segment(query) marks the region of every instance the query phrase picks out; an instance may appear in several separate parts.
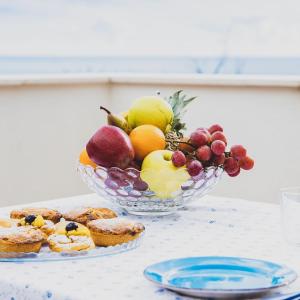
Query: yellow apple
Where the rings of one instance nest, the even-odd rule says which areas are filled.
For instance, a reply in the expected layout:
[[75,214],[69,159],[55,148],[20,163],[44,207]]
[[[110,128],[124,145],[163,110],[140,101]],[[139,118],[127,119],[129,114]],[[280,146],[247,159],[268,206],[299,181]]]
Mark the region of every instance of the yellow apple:
[[155,96],[146,96],[148,97],[143,97],[135,101],[135,102],[132,106],[128,112],[128,122],[131,128],[134,128],[141,125],[148,124],[153,125],[159,128],[165,133],[170,127],[173,121],[174,115],[170,104],[163,99],[159,97]]
[[143,162],[141,172],[141,179],[146,182],[151,190],[160,198],[164,199],[173,197],[175,193],[181,189],[181,185],[185,182],[190,178],[185,166],[178,168],[174,166],[171,159],[173,152],[168,150],[158,150],[152,152],[146,156]]

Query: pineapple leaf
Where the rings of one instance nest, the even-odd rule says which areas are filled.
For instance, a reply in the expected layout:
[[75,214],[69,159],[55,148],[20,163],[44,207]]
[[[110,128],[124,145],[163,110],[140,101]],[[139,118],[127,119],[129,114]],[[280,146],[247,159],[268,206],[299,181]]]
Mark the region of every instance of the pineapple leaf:
[[191,98],[184,100],[185,106],[189,104],[191,102],[197,98],[198,97],[191,97]]
[[187,95],[183,94],[183,90],[176,91],[173,95],[166,99],[166,100],[171,106],[174,114],[174,118],[172,126],[172,130],[176,132],[177,134],[182,135],[181,131],[186,129],[186,127],[185,123],[182,123],[181,119],[186,112],[187,111],[186,106],[194,100],[197,98],[195,97],[188,98]]

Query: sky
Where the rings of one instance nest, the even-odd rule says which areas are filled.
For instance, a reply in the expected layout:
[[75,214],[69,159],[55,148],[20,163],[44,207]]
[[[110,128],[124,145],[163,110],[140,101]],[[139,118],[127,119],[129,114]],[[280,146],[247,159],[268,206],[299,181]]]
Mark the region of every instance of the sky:
[[241,56],[300,56],[300,0],[158,0],[46,0],[0,0],[0,55],[20,56],[33,55],[76,56],[103,55],[134,56],[214,56],[218,55]]

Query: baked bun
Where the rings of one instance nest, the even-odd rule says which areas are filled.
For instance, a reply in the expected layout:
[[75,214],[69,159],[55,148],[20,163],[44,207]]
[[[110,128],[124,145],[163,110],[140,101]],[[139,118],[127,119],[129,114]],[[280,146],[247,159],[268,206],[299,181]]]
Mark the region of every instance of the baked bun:
[[23,218],[19,220],[18,225],[19,226],[31,226],[37,229],[40,229],[45,235],[45,243],[49,235],[53,234],[55,231],[55,226],[53,222],[49,220],[44,220],[44,218],[40,215],[28,215],[28,216]]
[[143,224],[132,221],[126,219],[118,218],[112,219],[101,219],[90,221],[87,225],[90,231],[92,237],[94,241],[97,246],[113,246],[119,244],[126,243],[135,239],[139,237],[139,236],[145,229]]
[[33,252],[39,252],[42,245],[44,239],[44,235],[41,231],[30,226],[26,227],[14,227],[10,228],[0,229],[0,252],[12,252],[17,253],[22,252],[26,253]]
[[79,208],[68,212],[64,214],[63,213],[63,218],[67,220],[77,222],[82,224],[85,225],[90,221],[100,219],[105,219],[116,218],[117,214],[113,211],[107,208],[94,208],[89,207],[85,208]]
[[63,219],[60,222],[55,225],[55,234],[62,235],[71,236],[90,236],[90,232],[88,228],[81,224],[76,222],[68,221],[67,221]]
[[13,219],[21,219],[30,215],[36,215],[34,216],[41,215],[45,220],[49,220],[53,222],[54,223],[58,223],[60,219],[63,216],[57,211],[52,209],[44,208],[25,208],[18,210],[14,210],[10,213],[10,217]]
[[57,252],[79,251],[83,251],[85,250],[87,251],[92,249],[95,248],[94,242],[93,241],[90,237],[82,235],[82,236],[78,235],[76,236],[72,235],[68,236],[61,234],[54,234],[49,236],[47,242],[48,240],[49,247],[52,251]]

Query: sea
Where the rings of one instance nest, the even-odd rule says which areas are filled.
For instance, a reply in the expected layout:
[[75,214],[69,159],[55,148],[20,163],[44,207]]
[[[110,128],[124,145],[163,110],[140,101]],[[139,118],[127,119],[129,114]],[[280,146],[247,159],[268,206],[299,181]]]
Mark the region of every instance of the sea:
[[124,72],[128,73],[173,73],[196,74],[248,74],[271,75],[300,75],[300,57],[197,57],[102,57],[93,57],[89,56],[85,57],[62,57],[54,56],[50,57],[20,56],[0,56],[0,75],[40,74],[90,73],[108,73],[115,72],[120,73]]

